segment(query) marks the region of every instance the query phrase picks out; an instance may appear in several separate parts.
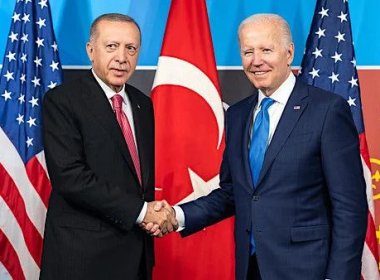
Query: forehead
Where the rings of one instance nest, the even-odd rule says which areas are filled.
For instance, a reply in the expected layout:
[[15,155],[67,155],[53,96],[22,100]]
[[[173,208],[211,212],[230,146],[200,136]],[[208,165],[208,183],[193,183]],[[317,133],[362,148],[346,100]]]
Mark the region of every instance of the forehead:
[[116,21],[102,20],[97,24],[96,28],[95,37],[100,38],[104,40],[115,40],[122,41],[126,40],[139,41],[140,39],[140,34],[139,30],[136,25],[132,22]]
[[281,39],[281,35],[278,31],[278,29],[274,23],[268,23],[270,22],[263,23],[260,22],[256,23],[248,23],[242,27],[239,33],[239,40],[241,45],[245,45],[268,44],[276,44],[280,43]]

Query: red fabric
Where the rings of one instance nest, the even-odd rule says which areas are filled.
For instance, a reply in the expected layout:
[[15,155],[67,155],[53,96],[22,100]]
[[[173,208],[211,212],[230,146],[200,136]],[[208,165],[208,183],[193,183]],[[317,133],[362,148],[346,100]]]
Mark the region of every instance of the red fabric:
[[[218,187],[218,175],[224,147],[224,131],[223,111],[206,6],[204,0],[172,0],[162,48],[152,92],[155,113],[156,181],[156,199],[165,199],[171,204],[176,204],[193,194],[192,198],[201,192],[208,193],[211,187]],[[181,238],[177,232],[157,240],[155,244],[156,264],[154,270],[154,280],[183,280],[234,279],[234,254],[233,219],[230,218],[185,238]]]

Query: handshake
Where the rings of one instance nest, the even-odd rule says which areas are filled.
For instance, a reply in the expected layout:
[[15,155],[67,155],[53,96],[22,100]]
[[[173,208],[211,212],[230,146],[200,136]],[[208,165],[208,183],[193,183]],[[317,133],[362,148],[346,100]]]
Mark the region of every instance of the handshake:
[[164,200],[160,201],[153,201],[147,203],[147,210],[143,221],[140,225],[140,227],[152,236],[161,237],[165,235],[178,229],[178,222],[176,219],[176,214],[174,208],[170,205]]

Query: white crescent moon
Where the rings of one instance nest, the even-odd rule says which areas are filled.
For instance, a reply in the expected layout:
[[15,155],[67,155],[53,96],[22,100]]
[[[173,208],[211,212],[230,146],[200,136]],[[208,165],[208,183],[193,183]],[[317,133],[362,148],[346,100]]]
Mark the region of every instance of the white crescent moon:
[[156,87],[162,85],[177,85],[185,87],[193,91],[202,97],[207,103],[213,111],[218,127],[218,142],[217,149],[219,148],[221,143],[224,129],[224,114],[222,102],[218,91],[207,75],[194,65],[184,60],[167,56],[160,56],[159,59],[152,90]]

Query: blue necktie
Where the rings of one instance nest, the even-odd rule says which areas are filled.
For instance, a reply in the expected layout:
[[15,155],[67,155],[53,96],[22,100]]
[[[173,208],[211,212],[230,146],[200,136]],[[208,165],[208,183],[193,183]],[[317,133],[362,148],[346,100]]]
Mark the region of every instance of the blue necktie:
[[[252,179],[254,187],[256,187],[260,174],[268,142],[269,130],[269,117],[268,110],[270,106],[274,103],[274,100],[270,98],[264,98],[261,103],[261,108],[256,117],[254,123],[252,130],[251,137],[251,142],[249,150],[249,159]],[[256,248],[254,238],[253,230],[252,229],[250,240],[251,238],[251,255],[255,254]]]

